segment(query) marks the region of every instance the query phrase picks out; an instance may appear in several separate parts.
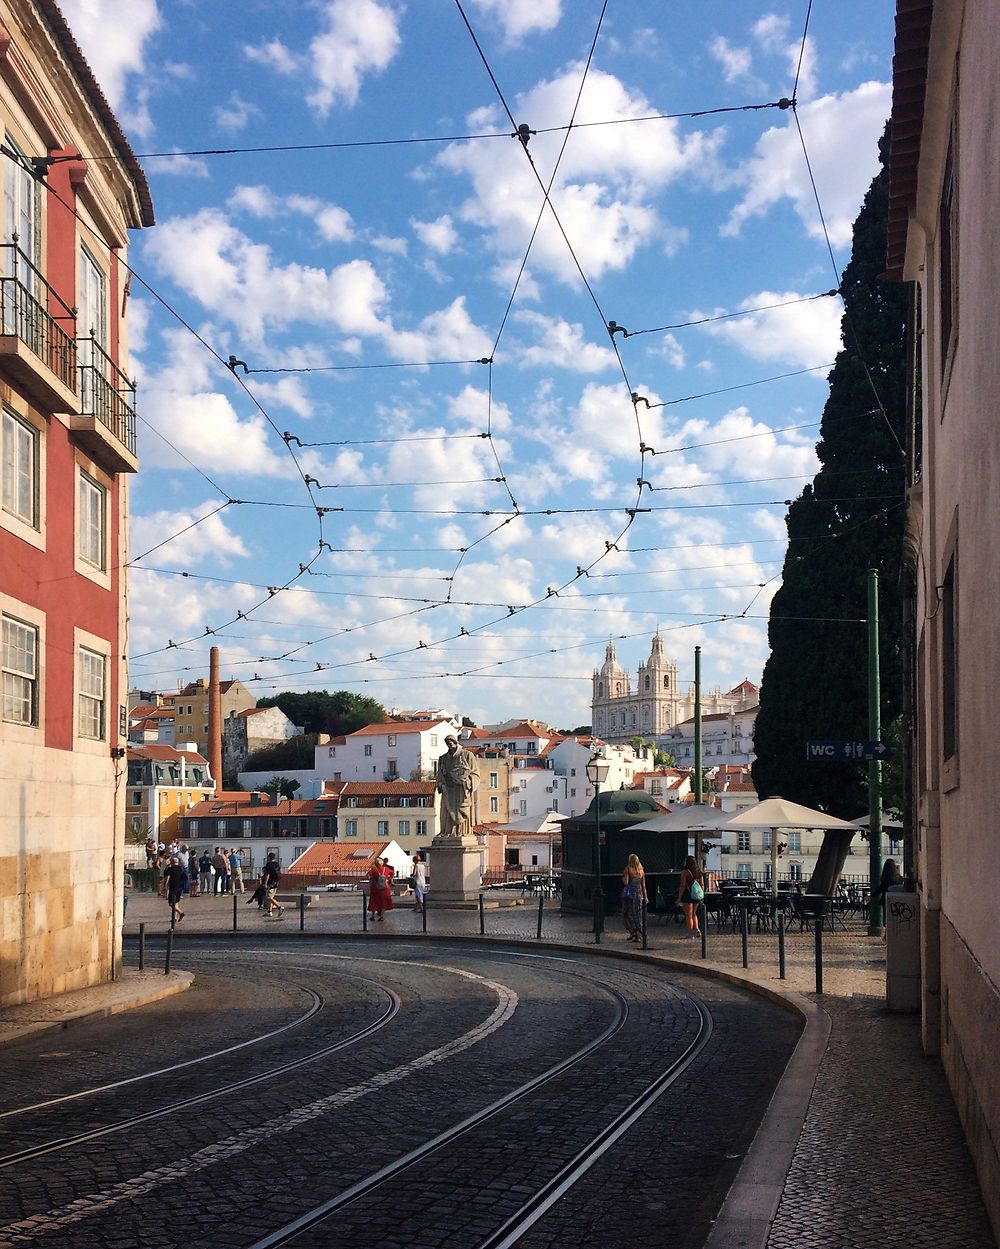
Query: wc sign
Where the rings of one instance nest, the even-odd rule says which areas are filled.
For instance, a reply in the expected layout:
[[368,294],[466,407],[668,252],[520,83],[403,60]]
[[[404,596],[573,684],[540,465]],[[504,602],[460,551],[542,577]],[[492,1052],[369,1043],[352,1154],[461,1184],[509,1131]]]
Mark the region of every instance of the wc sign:
[[842,741],[810,741],[806,743],[807,760],[822,762],[852,762],[888,759],[892,756],[892,748],[888,743],[878,741],[850,740]]

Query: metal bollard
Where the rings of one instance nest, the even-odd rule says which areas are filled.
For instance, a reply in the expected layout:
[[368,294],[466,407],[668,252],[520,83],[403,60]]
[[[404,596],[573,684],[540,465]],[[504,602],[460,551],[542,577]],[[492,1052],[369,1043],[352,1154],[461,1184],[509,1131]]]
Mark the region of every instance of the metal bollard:
[[740,909],[741,939],[742,947],[742,965],[744,969],[748,969],[748,907],[741,904]]
[[145,924],[140,921],[138,929],[138,968],[140,971],[144,970],[145,962]]
[[479,913],[480,935],[485,935],[485,918],[484,895],[480,892],[479,899]]
[[786,979],[785,929],[785,918],[784,911],[779,909],[777,915],[778,931],[779,979]]
[[822,944],[823,912],[821,907],[815,919],[814,935],[815,939],[815,982],[817,994],[823,994],[823,961]]
[[595,893],[594,904],[594,922],[595,944],[600,944],[602,935],[602,917],[600,913],[602,898]]
[[704,901],[699,904],[697,911],[700,931],[701,943],[701,957],[707,960],[707,909]]
[[641,947],[644,951],[648,949],[647,930],[647,902],[643,898],[640,903],[641,909]]
[[427,933],[427,920],[428,898],[427,892],[425,888],[425,892],[421,910],[422,926],[422,932]]
[[173,937],[173,929],[168,929],[166,936],[165,963],[164,970],[164,975],[169,975],[171,968],[171,961]]
[[544,895],[539,895],[538,909],[537,924],[536,939],[540,940],[542,935],[543,911]]
[[232,928],[235,933],[238,929],[238,899],[235,893],[232,900],[233,902],[233,907]]
[[363,888],[361,889],[362,911],[362,920],[363,932],[367,932],[368,928],[368,922],[367,899]]
[[305,903],[305,893],[300,894],[299,903],[299,927],[300,931],[304,931]]

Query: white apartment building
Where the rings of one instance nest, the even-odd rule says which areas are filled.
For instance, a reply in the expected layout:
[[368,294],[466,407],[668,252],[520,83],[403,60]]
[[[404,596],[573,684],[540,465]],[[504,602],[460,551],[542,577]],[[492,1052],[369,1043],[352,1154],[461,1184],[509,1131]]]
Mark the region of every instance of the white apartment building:
[[382,782],[394,780],[420,780],[434,778],[437,760],[446,751],[445,736],[458,733],[454,720],[442,719],[432,721],[401,721],[368,725],[352,733],[317,746],[315,752],[315,776],[324,780]]
[[[749,766],[754,760],[753,743],[754,728],[759,706],[755,705],[742,710],[702,715],[702,752],[703,766],[707,768],[725,764]],[[695,721],[692,717],[678,724],[660,739],[661,749],[673,755],[679,767],[691,767],[695,763],[694,732]]]

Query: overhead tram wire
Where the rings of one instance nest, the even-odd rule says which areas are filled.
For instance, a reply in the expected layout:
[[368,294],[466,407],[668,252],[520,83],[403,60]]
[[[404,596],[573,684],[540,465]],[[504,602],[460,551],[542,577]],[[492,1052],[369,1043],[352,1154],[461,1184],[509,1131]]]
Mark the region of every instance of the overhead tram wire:
[[608,323],[608,329],[613,333],[620,333],[627,339],[655,333],[698,326],[752,315],[765,311],[773,310],[837,296],[841,293],[837,288],[811,295],[741,310],[631,331],[613,321]]

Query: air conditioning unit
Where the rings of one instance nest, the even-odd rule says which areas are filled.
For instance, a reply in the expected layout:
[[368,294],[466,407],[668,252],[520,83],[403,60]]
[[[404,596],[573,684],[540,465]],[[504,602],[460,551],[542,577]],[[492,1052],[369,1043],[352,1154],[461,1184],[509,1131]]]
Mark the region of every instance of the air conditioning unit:
[[551,786],[547,786],[545,791],[546,793],[550,793],[554,792],[555,787]]

